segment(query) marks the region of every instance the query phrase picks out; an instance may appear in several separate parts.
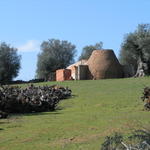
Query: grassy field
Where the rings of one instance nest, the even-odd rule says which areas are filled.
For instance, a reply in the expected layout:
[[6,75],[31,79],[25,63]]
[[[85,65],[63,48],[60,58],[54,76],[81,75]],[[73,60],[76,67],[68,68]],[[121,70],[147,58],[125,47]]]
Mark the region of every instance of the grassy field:
[[115,132],[120,132],[126,134],[130,133],[132,130],[141,128],[150,125],[150,112],[143,111],[143,103],[140,99],[144,86],[150,86],[150,78],[145,78],[116,79],[106,80],[77,81],[59,82],[51,82],[39,84],[41,85],[45,84],[50,85],[56,84],[64,86],[67,86],[72,89],[74,96],[70,99],[65,100],[60,103],[57,111],[53,112],[34,113],[30,114],[13,115],[6,119],[0,119],[0,150],[99,150],[100,146],[103,141],[105,136],[110,135]]

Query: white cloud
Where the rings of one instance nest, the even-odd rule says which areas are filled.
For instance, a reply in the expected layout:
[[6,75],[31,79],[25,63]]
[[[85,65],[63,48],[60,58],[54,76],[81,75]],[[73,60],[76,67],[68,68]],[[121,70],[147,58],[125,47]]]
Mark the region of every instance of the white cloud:
[[40,49],[40,45],[39,41],[34,40],[30,40],[25,43],[25,44],[18,46],[18,51],[21,52],[27,52],[38,51]]

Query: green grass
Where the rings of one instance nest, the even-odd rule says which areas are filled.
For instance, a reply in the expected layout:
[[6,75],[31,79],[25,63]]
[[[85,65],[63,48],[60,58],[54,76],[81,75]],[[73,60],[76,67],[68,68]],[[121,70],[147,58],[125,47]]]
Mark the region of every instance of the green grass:
[[105,136],[110,135],[115,132],[120,132],[124,134],[128,134],[132,130],[137,129],[148,126],[150,123],[150,112],[143,111],[143,102],[139,99],[142,94],[142,90],[145,85],[150,85],[150,78],[146,77],[146,78],[115,79],[105,80],[77,81],[59,82],[55,82],[41,83],[40,85],[46,84],[49,85],[56,84],[64,86],[67,86],[72,89],[74,97],[70,99],[64,100],[60,103],[57,111],[53,112],[34,113],[30,114],[13,115],[6,119],[0,119],[0,150],[99,150],[100,146],[103,141]]

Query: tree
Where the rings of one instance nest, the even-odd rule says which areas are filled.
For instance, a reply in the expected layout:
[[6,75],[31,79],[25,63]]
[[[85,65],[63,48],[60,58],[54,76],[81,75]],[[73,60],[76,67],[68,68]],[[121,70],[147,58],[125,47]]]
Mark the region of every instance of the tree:
[[41,45],[41,50],[42,52],[38,54],[37,71],[37,78],[41,78],[48,79],[50,73],[54,72],[58,69],[66,68],[69,65],[74,62],[74,58],[76,51],[76,46],[67,41],[63,40],[62,41],[55,39],[49,39],[48,41],[44,41]]
[[17,76],[20,68],[20,62],[21,56],[17,54],[17,49],[12,47],[11,47],[4,42],[3,41],[0,45],[0,82],[3,83],[7,83]]
[[89,59],[89,58],[93,51],[94,50],[102,49],[103,45],[103,43],[101,42],[97,43],[95,45],[91,45],[85,46],[82,50],[81,57],[80,55],[79,60],[85,59]]
[[120,62],[124,65],[131,65],[133,66],[136,73],[135,77],[136,76],[140,76],[149,75],[150,73],[150,24],[142,24],[138,25],[137,29],[132,33],[127,34],[124,38],[124,40],[121,46],[120,57]]

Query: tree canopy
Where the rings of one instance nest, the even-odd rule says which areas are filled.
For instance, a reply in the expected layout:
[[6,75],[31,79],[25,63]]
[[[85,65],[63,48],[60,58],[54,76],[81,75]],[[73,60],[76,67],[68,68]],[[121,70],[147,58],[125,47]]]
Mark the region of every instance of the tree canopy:
[[61,40],[55,39],[49,39],[48,41],[44,41],[41,45],[41,54],[40,52],[38,56],[37,69],[37,78],[43,78],[47,79],[48,78],[50,73],[54,72],[58,69],[62,69],[67,67],[69,65],[74,62],[74,57],[76,53],[76,46],[69,42],[65,40],[59,41]]
[[0,45],[0,82],[6,83],[10,81],[17,76],[20,68],[20,62],[21,56],[17,54],[17,49],[9,46],[9,45],[3,42]]
[[127,65],[131,64],[134,68],[135,71],[143,66],[142,63],[146,64],[147,67],[144,68],[147,68],[146,74],[149,74],[150,72],[150,24],[140,24],[134,32],[127,34],[124,38],[124,40],[121,46],[120,57],[120,61],[123,65]]
[[101,42],[99,42],[94,45],[90,45],[83,47],[81,55],[79,58],[79,60],[86,59],[88,59],[92,53],[94,49],[95,50],[98,49],[96,50],[101,49],[102,49],[103,45],[103,43]]

